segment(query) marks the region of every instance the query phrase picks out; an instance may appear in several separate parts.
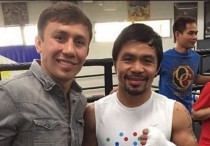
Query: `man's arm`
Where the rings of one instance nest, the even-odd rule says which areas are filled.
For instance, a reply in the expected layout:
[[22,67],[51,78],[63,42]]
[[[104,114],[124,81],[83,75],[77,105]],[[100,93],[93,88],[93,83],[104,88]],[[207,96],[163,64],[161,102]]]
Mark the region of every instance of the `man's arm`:
[[210,76],[204,75],[197,75],[194,81],[194,83],[198,85],[202,85],[208,82],[210,82]]
[[206,108],[204,108],[197,110],[192,109],[192,113],[191,114],[193,119],[196,120],[205,120],[210,118],[210,107]]
[[185,106],[178,102],[175,102],[173,114],[172,129],[172,134],[171,141],[178,146],[198,146],[198,144],[197,140],[193,131],[192,124],[192,119],[189,112],[188,111],[185,107]]
[[12,145],[12,141],[14,140],[17,133],[17,128],[16,126],[18,121],[17,114],[17,110],[14,105],[12,100],[5,91],[1,88],[0,89],[0,112],[1,110],[0,115],[0,146],[8,146]]
[[88,104],[84,117],[85,123],[84,135],[83,142],[82,146],[97,146],[98,144],[97,145],[96,130],[96,126],[95,115],[95,111],[94,104],[92,103],[90,104]]
[[209,105],[210,95],[209,89],[210,91],[210,82],[208,82],[204,87],[201,92],[198,99],[197,100],[193,106],[191,113],[192,118],[195,120],[205,120],[210,118],[210,109]]

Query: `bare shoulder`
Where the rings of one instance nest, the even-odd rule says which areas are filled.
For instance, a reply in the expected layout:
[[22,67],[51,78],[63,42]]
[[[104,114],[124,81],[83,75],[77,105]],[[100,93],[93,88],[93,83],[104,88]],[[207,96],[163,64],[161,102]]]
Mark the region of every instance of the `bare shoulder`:
[[172,140],[175,144],[179,146],[179,145],[184,146],[198,146],[197,140],[194,134],[192,126],[192,119],[190,114],[186,107],[182,104],[178,102],[175,102],[174,107],[173,115],[172,128]]
[[179,102],[175,102],[174,106],[173,117],[173,127],[177,129],[178,128],[184,128],[185,124],[189,125],[187,126],[188,128],[192,127],[192,119],[190,114],[186,107],[181,103]]
[[95,108],[94,103],[88,103],[87,107],[86,108],[85,115],[85,119],[89,119],[89,121],[91,117],[91,119],[95,117]]
[[85,122],[84,133],[83,142],[82,146],[97,146],[97,142],[95,130],[96,128],[95,114],[95,110],[94,103],[88,103],[88,105],[87,105],[84,117]]
[[94,104],[95,103],[88,103],[86,108],[86,112],[88,110],[89,111],[93,111],[95,109]]
[[94,133],[95,129],[95,123],[96,125],[95,118],[95,110],[94,103],[89,103],[86,108],[85,115],[84,114],[85,128],[85,134],[86,136],[90,134],[90,133]]
[[174,107],[174,115],[175,117],[177,113],[179,115],[180,114],[184,114],[184,116],[190,117],[191,119],[189,111],[187,109],[183,104],[179,102],[175,102]]

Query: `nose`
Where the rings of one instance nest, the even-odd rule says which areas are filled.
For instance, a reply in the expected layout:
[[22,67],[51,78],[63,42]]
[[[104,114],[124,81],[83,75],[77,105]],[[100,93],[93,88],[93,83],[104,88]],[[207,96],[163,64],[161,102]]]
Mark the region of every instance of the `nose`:
[[144,71],[144,65],[139,61],[137,61],[133,63],[131,70],[133,72],[139,73]]
[[64,47],[62,51],[64,55],[65,54],[69,56],[71,56],[75,55],[75,48],[76,50],[74,43],[72,39],[70,39],[64,44],[63,48]]
[[197,40],[197,34],[194,34],[193,37],[194,40]]

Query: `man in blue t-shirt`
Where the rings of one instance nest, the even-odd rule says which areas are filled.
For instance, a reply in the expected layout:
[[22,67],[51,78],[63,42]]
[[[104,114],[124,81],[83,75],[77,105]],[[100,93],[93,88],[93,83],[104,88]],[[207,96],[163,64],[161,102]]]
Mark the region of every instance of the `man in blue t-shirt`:
[[159,88],[159,93],[163,94],[169,98],[174,99],[184,104],[189,111],[191,111],[192,105],[192,87],[193,83],[198,84],[204,84],[210,80],[210,76],[203,76],[198,74],[199,65],[200,57],[193,49],[195,44],[197,40],[197,27],[196,20],[190,17],[186,16],[184,17],[180,17],[174,22],[173,29],[174,38],[176,43],[176,46],[164,52],[162,63],[159,74],[160,75]]

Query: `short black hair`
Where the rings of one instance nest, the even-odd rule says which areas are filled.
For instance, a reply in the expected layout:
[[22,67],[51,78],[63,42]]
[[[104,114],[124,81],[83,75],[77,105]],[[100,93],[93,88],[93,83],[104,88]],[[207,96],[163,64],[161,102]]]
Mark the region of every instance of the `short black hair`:
[[148,43],[149,46],[153,47],[156,51],[158,62],[158,70],[162,61],[163,53],[162,38],[149,26],[142,23],[134,23],[136,24],[132,24],[125,28],[124,28],[115,41],[113,46],[112,55],[113,61],[116,62],[118,58],[119,53],[124,45],[128,42],[133,41]]
[[175,32],[177,31],[181,33],[183,33],[186,28],[186,26],[187,24],[196,23],[196,20],[193,18],[189,16],[181,16],[177,18],[174,23],[173,28],[174,42],[176,42]]
[[38,20],[37,26],[38,30],[38,35],[42,38],[40,39],[44,39],[43,36],[44,30],[48,23],[51,22],[58,22],[64,24],[82,24],[88,28],[89,34],[89,42],[92,38],[92,24],[90,20],[82,11],[76,4],[70,2],[62,1],[61,2],[57,2],[53,3],[49,6],[44,9],[41,13]]

